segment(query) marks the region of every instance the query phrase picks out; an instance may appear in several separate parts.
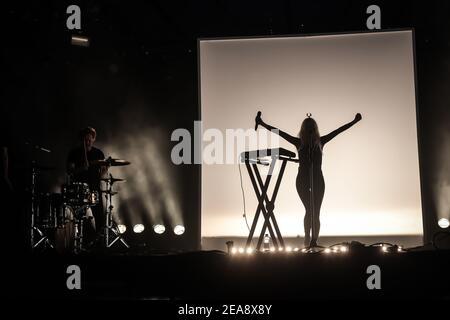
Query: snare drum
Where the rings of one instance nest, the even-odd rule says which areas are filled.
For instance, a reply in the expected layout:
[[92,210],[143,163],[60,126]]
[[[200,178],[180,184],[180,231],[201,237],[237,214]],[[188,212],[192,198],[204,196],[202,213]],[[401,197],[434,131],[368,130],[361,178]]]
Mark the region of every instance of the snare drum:
[[98,193],[97,191],[90,191],[89,187],[87,183],[77,182],[67,185],[63,185],[62,189],[63,199],[63,203],[68,206],[74,207],[87,206],[93,206],[97,204],[99,200]]

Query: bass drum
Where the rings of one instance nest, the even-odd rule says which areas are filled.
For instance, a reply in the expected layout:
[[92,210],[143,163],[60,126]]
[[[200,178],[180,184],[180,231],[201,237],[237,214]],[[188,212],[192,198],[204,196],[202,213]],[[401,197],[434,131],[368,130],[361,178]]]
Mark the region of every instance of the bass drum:
[[[75,250],[76,239],[81,237],[83,240],[83,245],[84,249],[88,249],[85,246],[87,242],[92,241],[95,236],[95,220],[93,216],[91,208],[74,210],[72,207],[64,206],[64,214],[66,223],[56,228],[55,233],[55,250],[61,254],[72,254]],[[80,229],[80,220],[83,220],[83,228]]]

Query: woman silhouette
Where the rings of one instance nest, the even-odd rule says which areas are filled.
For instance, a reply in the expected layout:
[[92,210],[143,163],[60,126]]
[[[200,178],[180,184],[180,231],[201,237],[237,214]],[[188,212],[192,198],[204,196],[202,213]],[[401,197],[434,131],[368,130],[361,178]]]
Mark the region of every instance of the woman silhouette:
[[322,152],[324,145],[334,138],[340,133],[348,129],[361,120],[363,116],[359,113],[356,114],[354,120],[344,125],[324,136],[320,136],[317,123],[310,115],[303,122],[297,138],[282,131],[277,128],[267,124],[261,119],[261,114],[259,111],[255,121],[256,124],[255,129],[259,125],[279,135],[284,139],[295,146],[299,157],[299,167],[296,182],[296,188],[299,196],[305,208],[304,226],[305,236],[304,242],[305,246],[316,247],[320,229],[320,224],[319,215],[325,189],[325,184],[321,168],[322,160]]

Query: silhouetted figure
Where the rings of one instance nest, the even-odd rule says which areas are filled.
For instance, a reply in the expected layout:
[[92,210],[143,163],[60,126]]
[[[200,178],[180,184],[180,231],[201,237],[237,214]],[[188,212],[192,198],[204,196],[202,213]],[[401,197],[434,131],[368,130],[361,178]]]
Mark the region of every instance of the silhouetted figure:
[[80,141],[80,145],[70,151],[67,158],[67,171],[70,177],[70,182],[77,182],[88,183],[90,191],[97,191],[100,197],[98,204],[91,208],[95,221],[95,228],[99,236],[100,235],[105,225],[105,215],[101,195],[101,179],[107,171],[107,167],[96,164],[94,163],[98,160],[105,160],[105,155],[101,150],[93,146],[97,136],[96,129],[88,127],[81,130],[79,134]]
[[259,111],[255,121],[255,129],[259,124],[270,131],[274,130],[278,134],[284,139],[295,146],[299,157],[299,165],[298,174],[296,180],[296,188],[300,198],[305,208],[304,226],[305,234],[305,238],[304,245],[312,247],[317,246],[317,242],[320,229],[320,211],[325,189],[325,184],[321,168],[322,160],[322,152],[324,145],[334,138],[340,133],[348,129],[362,119],[360,112],[356,114],[354,120],[346,124],[324,136],[320,136],[317,124],[313,118],[307,117],[303,122],[297,138],[272,126],[265,123],[261,118],[261,114]]

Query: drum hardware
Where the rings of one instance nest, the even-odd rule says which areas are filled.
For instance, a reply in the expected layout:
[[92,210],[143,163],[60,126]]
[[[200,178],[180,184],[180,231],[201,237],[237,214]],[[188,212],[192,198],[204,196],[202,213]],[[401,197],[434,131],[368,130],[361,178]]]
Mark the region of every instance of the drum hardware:
[[98,192],[94,191],[90,191],[90,189],[87,183],[77,182],[72,183],[63,185],[62,189],[63,199],[63,203],[67,206],[74,207],[93,206],[99,203],[99,197]]
[[126,182],[126,180],[125,179],[115,178],[103,178],[99,180],[102,180],[100,181],[109,182],[113,182],[111,183],[120,182]]
[[46,248],[47,246],[54,249],[53,245],[45,232],[42,229],[44,229],[35,222],[39,216],[39,209],[37,200],[36,188],[37,176],[40,170],[44,168],[40,166],[34,161],[32,161],[31,166],[31,176],[30,195],[31,199],[30,210],[31,217],[30,226],[30,244],[32,251],[42,245]]
[[77,182],[71,182],[73,183],[62,185],[62,192],[63,204],[65,208],[71,208],[73,216],[71,220],[73,224],[73,237],[74,243],[73,252],[77,254],[85,250],[84,247],[84,235],[85,223],[93,217],[87,217],[87,210],[99,203],[99,196],[97,191],[91,191],[87,183]]
[[39,196],[38,203],[36,209],[36,213],[37,221],[35,220],[36,224],[40,226],[43,229],[54,229],[62,226],[65,222],[65,213],[63,210],[62,195],[58,193],[48,193]]
[[109,166],[124,166],[132,164],[128,161],[121,159],[117,159],[109,157],[103,160],[98,160],[92,161],[91,160],[90,165]]
[[104,194],[113,196],[118,194],[119,193],[115,191],[105,190],[101,190],[101,193],[105,193]]
[[113,211],[114,207],[112,203],[112,197],[118,193],[112,190],[113,184],[116,182],[122,182],[126,180],[122,179],[117,179],[112,176],[112,174],[109,174],[109,178],[103,179],[107,185],[107,189],[100,191],[105,194],[107,204],[106,217],[106,221],[104,229],[104,235],[105,247],[108,248],[112,247],[116,242],[120,241],[126,248],[130,247],[127,242],[123,239],[122,234],[118,231],[117,226],[113,225]]
[[84,246],[84,237],[85,239],[84,232],[85,222],[93,218],[86,215],[87,209],[91,206],[85,205],[87,206],[81,206],[76,208],[72,208],[73,212],[73,219],[72,221],[74,225],[74,242],[73,253],[78,254],[85,251]]
[[[112,197],[119,193],[112,190],[114,183],[127,181],[123,179],[114,178],[110,173],[108,178],[100,179],[108,184],[106,190],[96,191],[91,191],[88,184],[79,182],[66,183],[62,187],[61,194],[55,193],[38,196],[37,191],[37,180],[38,174],[42,171],[48,171],[55,168],[39,165],[34,161],[32,161],[31,170],[31,184],[30,189],[31,205],[30,209],[31,217],[30,232],[31,238],[30,242],[32,250],[40,246],[55,248],[54,244],[50,240],[47,234],[50,230],[55,230],[55,238],[58,230],[62,230],[68,227],[72,235],[69,237],[73,243],[73,253],[77,254],[85,250],[84,241],[84,235],[85,223],[94,218],[87,216],[88,209],[98,204],[101,199],[101,194],[105,194],[107,205],[106,216],[105,214],[106,223],[103,231],[105,248],[109,248],[115,243],[120,241],[127,249],[129,246],[120,233],[114,223],[112,216],[114,207],[112,203]],[[92,162],[91,165],[110,166],[125,166],[131,164],[128,160],[109,158]],[[69,218],[68,210],[72,211],[72,217]],[[74,223],[70,227],[67,222]]]

